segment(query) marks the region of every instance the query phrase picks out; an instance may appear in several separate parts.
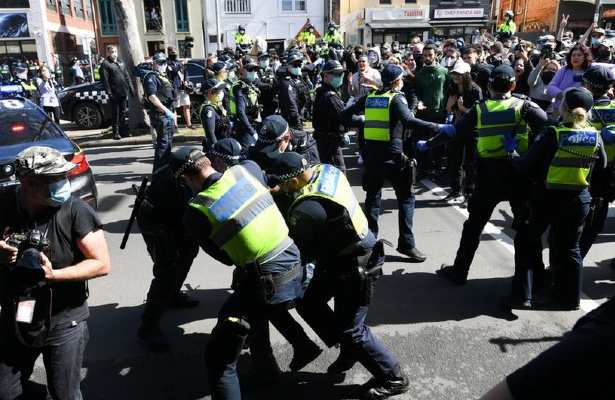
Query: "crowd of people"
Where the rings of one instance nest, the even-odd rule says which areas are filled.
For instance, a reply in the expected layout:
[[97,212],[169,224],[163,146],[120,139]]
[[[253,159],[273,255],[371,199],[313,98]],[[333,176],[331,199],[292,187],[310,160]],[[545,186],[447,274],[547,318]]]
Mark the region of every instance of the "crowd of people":
[[[205,353],[213,399],[242,399],[236,364],[247,339],[255,369],[268,383],[281,375],[269,338],[269,321],[293,347],[290,371],[300,371],[323,352],[287,310],[294,307],[327,347],[340,346],[339,356],[328,368],[327,373],[340,376],[359,362],[373,377],[363,387],[362,398],[382,399],[408,392],[409,380],[398,359],[364,323],[384,261],[386,241],[378,238],[382,188],[387,180],[394,189],[399,211],[397,251],[413,262],[424,262],[428,256],[419,250],[413,230],[416,176],[436,179],[451,187],[446,201],[469,209],[455,260],[436,273],[451,284],[464,285],[483,231],[498,203],[509,201],[514,218],[515,273],[503,308],[575,310],[580,307],[583,259],[604,226],[610,202],[615,199],[615,103],[612,99],[615,79],[604,31],[592,25],[577,41],[566,29],[568,17],[563,18],[557,36],[545,35],[534,44],[517,38],[510,16],[494,35],[482,30],[468,44],[461,38],[424,42],[417,36],[407,43],[344,47],[338,27],[331,23],[321,39],[309,24],[283,52],[260,48],[241,25],[235,37],[236,49],[225,49],[207,57],[200,117],[204,131],[201,148],[173,147],[178,108],[189,106],[188,86],[175,48],[153,55],[150,68],[139,72],[144,91],[143,101],[156,136],[151,183],[138,203],[137,220],[155,269],[137,336],[153,352],[170,348],[160,324],[167,307],[196,307],[199,302],[180,290],[199,248],[223,264],[234,266],[232,293],[221,308]],[[483,397],[487,400],[543,398],[613,398],[612,390],[596,383],[607,378],[615,326],[614,302],[610,301],[581,320],[562,342],[512,374]],[[65,197],[63,176],[75,167],[49,149],[35,147],[19,154],[17,174],[24,187],[17,195],[31,218],[64,210],[80,238],[75,259],[49,260],[41,249],[36,254],[48,280],[84,280],[109,273],[108,253],[99,236],[100,223],[84,206]],[[122,136],[121,114],[134,89],[112,45],[101,68],[116,104],[113,133]],[[362,208],[347,178],[343,150],[350,142],[355,133],[365,201]],[[22,373],[32,366],[0,361],[0,399],[14,398]],[[79,325],[87,315],[67,312],[85,305],[82,287],[56,287],[79,299],[53,311]],[[52,395],[59,399],[80,398],[78,384],[50,381]],[[1,262],[17,263],[18,248],[0,240]],[[0,220],[3,231],[16,228],[20,208]],[[75,361],[46,365],[75,378]],[[549,269],[543,262],[542,237],[549,227]],[[51,92],[43,76],[39,88],[42,94]],[[572,378],[583,364],[582,380]],[[72,353],[82,352],[84,347],[72,346]],[[80,266],[86,273],[69,275]],[[326,303],[334,297],[334,310]],[[83,342],[82,332],[73,339]]]

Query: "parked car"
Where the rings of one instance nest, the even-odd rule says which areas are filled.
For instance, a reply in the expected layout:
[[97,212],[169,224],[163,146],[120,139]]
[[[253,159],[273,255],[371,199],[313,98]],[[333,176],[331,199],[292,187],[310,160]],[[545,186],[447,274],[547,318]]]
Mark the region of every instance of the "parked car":
[[68,175],[73,195],[81,198],[96,209],[97,203],[97,190],[93,174],[85,154],[63,131],[57,124],[44,113],[42,109],[30,101],[21,97],[14,96],[7,98],[0,95],[0,191],[13,190],[20,184],[15,174],[15,161],[18,153],[31,146],[44,146],[51,147],[61,152],[67,160],[77,165]]
[[[80,129],[90,129],[103,128],[111,125],[111,108],[109,102],[109,98],[103,86],[102,82],[98,81],[93,83],[86,83],[65,88],[58,93],[58,96],[62,110],[62,119],[68,120],[74,122]],[[200,89],[205,80],[204,76],[205,68],[205,61],[202,59],[190,59],[186,65],[186,79],[191,82],[194,90],[190,95],[193,104],[192,111],[192,120],[195,124],[200,122],[199,113],[200,106],[203,102],[203,96]],[[151,62],[145,62],[140,64],[137,68],[144,69],[148,68]]]

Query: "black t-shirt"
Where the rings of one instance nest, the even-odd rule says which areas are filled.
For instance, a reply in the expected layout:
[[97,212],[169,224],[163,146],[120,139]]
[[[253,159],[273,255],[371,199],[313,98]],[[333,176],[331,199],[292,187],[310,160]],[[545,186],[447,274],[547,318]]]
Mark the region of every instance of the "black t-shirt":
[[[50,208],[46,214],[35,219],[28,216],[19,203],[15,191],[0,194],[0,205],[3,211],[0,215],[0,230],[4,239],[12,233],[22,232],[35,228],[45,235],[49,243],[49,249],[46,253],[54,269],[59,269],[77,264],[85,259],[77,244],[77,240],[82,238],[89,233],[102,228],[102,223],[93,209],[81,199],[72,197],[59,208]],[[51,284],[53,293],[51,323],[52,327],[74,321],[78,322],[87,319],[89,312],[87,304],[87,282],[62,282]],[[8,270],[7,266],[0,266],[0,286],[6,283]],[[6,301],[3,295],[2,302]]]
[[[476,83],[472,82],[470,86],[469,90],[465,90],[461,95],[463,99],[463,104],[465,108],[470,108],[478,101],[482,100],[482,91],[480,87]],[[458,96],[460,95],[458,86],[452,81],[448,84],[447,92],[449,96]],[[457,103],[453,107],[454,110],[458,110]]]

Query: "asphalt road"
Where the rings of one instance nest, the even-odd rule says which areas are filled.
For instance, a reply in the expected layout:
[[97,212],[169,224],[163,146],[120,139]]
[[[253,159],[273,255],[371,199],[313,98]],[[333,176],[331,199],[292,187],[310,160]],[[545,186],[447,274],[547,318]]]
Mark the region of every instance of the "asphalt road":
[[[379,280],[369,316],[369,324],[377,335],[400,359],[404,369],[410,377],[411,391],[399,399],[457,400],[475,399],[508,374],[559,340],[582,314],[602,302],[613,293],[615,274],[607,265],[612,253],[606,251],[615,233],[615,225],[610,219],[605,233],[586,258],[584,292],[590,300],[583,301],[584,311],[571,312],[523,311],[510,315],[499,308],[499,300],[508,293],[513,267],[513,256],[509,230],[511,214],[506,204],[494,212],[492,223],[486,230],[470,273],[470,281],[465,287],[455,287],[437,277],[434,272],[442,263],[452,263],[458,245],[465,209],[446,205],[438,199],[444,194],[429,181],[417,188],[417,206],[414,223],[418,246],[430,257],[423,264],[410,264],[391,248],[385,268],[386,275]],[[90,339],[83,371],[82,388],[86,399],[98,400],[143,399],[208,399],[209,391],[203,358],[203,350],[215,321],[217,311],[228,295],[232,271],[201,252],[193,265],[184,287],[202,302],[197,309],[170,312],[164,317],[163,328],[172,341],[172,352],[163,355],[149,353],[139,345],[135,336],[151,276],[151,261],[136,227],[124,252],[118,248],[134,199],[130,186],[151,171],[152,146],[89,148],[87,153],[98,183],[100,211],[112,255],[112,271],[110,276],[90,282]],[[369,379],[368,372],[356,365],[343,383],[330,382],[322,372],[337,357],[338,349],[327,350],[301,373],[285,374],[281,383],[273,387],[262,387],[251,377],[249,355],[241,356],[240,371],[246,399],[356,399],[360,384]],[[383,209],[380,221],[382,236],[397,243],[397,206],[392,189],[386,188],[383,194]],[[272,327],[275,354],[283,369],[293,356],[291,348]],[[360,173],[353,156],[348,156],[349,176],[360,201],[365,198],[359,184]],[[40,359],[33,380],[44,382]]]

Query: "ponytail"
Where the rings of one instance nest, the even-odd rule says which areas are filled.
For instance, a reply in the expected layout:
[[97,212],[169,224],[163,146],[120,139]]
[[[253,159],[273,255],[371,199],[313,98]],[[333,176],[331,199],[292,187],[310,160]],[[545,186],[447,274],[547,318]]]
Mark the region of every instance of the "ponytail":
[[581,107],[574,108],[573,110],[569,110],[563,102],[560,110],[562,117],[564,123],[571,123],[573,128],[582,128],[586,125],[588,118],[588,111]]

